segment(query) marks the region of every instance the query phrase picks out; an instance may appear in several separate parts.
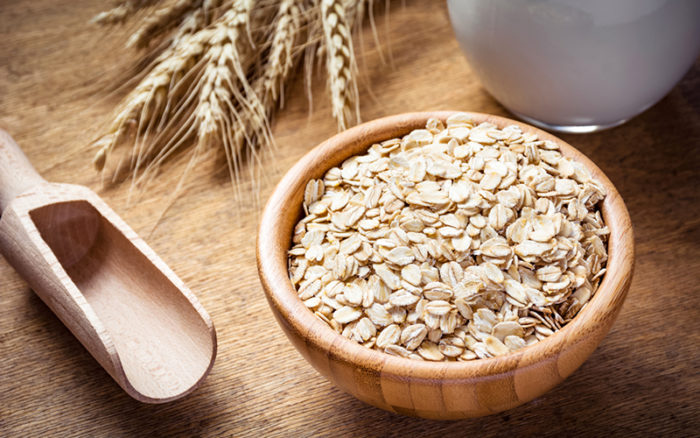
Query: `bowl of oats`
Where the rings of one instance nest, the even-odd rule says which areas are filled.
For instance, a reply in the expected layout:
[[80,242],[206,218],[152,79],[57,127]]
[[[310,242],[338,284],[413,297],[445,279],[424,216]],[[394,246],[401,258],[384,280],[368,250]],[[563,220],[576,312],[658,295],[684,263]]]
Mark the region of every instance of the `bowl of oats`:
[[258,270],[270,307],[284,332],[306,360],[333,383],[364,402],[395,413],[437,419],[456,419],[486,415],[510,409],[540,396],[577,370],[607,334],[627,294],[635,261],[630,216],[618,192],[602,171],[579,151],[545,131],[506,118],[477,113],[433,112],[403,114],[371,121],[334,136],[308,153],[281,180],[268,202],[261,219],[257,251]]

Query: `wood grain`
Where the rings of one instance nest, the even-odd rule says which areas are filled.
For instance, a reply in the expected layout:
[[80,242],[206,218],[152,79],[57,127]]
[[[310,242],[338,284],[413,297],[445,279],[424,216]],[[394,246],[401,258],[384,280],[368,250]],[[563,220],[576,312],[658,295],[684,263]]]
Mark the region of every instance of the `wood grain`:
[[3,208],[0,220],[0,252],[46,304],[125,391],[137,400],[149,403],[163,403],[183,397],[199,385],[212,367],[216,352],[216,335],[209,316],[195,297],[175,274],[131,228],[90,189],[77,185],[48,183],[38,176],[17,144],[0,129],[0,165],[4,180],[10,184],[0,187],[2,198],[15,197]]
[[[524,436],[693,436],[700,427],[697,393],[700,387],[699,328],[700,288],[700,147],[700,62],[662,102],[621,127],[595,134],[560,136],[592,159],[614,182],[629,209],[635,231],[637,266],[629,295],[613,328],[583,366],[546,395],[513,410],[475,420],[440,422],[399,416],[367,405],[335,387],[311,367],[284,336],[268,306],[256,273],[254,247],[261,203],[235,201],[222,161],[209,160],[193,171],[187,191],[153,233],[149,235],[184,165],[174,160],[144,196],[128,200],[128,184],[100,191],[100,178],[90,167],[94,151],[88,145],[125,91],[112,92],[107,85],[131,65],[127,50],[121,49],[127,27],[104,33],[86,24],[105,4],[95,0],[21,2],[10,0],[0,2],[0,124],[12,134],[45,179],[81,184],[93,189],[136,230],[193,291],[210,314],[217,329],[219,348],[216,364],[202,386],[188,398],[164,405],[144,405],[126,395],[7,263],[0,261],[0,433],[4,436],[445,436],[502,436],[508,434]],[[387,35],[381,16],[378,21],[381,41],[391,41],[393,65],[382,64],[368,28],[363,35],[365,55],[359,61],[364,120],[402,112],[447,109],[471,110],[507,116],[507,112],[481,88],[454,40],[443,2],[410,0],[392,10]],[[287,89],[285,105],[274,126],[279,149],[275,158],[265,160],[267,178],[262,180],[261,200],[266,200],[281,177],[302,155],[337,131],[321,80],[314,82],[315,101],[310,115],[301,80]],[[253,185],[246,181],[240,187],[249,194]]]
[[362,124],[330,138],[301,158],[277,185],[263,212],[257,244],[257,262],[262,284],[276,318],[296,348],[318,371],[339,387],[363,401],[391,412],[433,419],[461,419],[497,413],[520,405],[548,391],[577,369],[598,345],[610,328],[622,305],[630,285],[634,263],[634,243],[629,214],[616,188],[595,164],[569,144],[539,129],[506,118],[478,113],[468,113],[475,124],[487,122],[501,128],[516,124],[522,131],[559,144],[563,155],[580,163],[605,187],[607,195],[601,207],[605,222],[610,230],[607,272],[593,299],[572,321],[554,335],[516,353],[484,360],[451,363],[408,360],[391,356],[365,348],[335,332],[306,309],[289,279],[288,258],[294,227],[303,213],[302,206],[305,188],[309,180],[322,177],[325,172],[351,156],[364,153],[371,145],[406,135],[414,129],[424,128],[430,118],[446,121],[452,113],[443,111],[410,113],[381,118]]

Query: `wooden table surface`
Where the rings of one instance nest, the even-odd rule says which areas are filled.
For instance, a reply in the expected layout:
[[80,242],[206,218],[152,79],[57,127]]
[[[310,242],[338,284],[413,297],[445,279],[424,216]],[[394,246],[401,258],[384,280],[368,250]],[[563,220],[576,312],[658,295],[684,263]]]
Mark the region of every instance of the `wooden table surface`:
[[[450,432],[461,436],[536,435],[697,436],[700,429],[700,188],[700,61],[663,101],[623,126],[597,134],[561,136],[590,157],[607,173],[626,201],[634,224],[637,248],[637,268],[629,296],[612,331],[583,366],[553,391],[519,408],[490,417],[454,422],[436,422],[394,415],[366,405],[334,387],[305,362],[286,339],[269,310],[256,273],[254,251],[260,209],[251,180],[241,182],[242,200],[236,202],[221,156],[216,154],[196,168],[184,193],[149,237],[183,168],[182,159],[171,162],[141,196],[128,199],[129,184],[103,189],[91,163],[94,150],[89,146],[125,91],[108,87],[134,63],[132,52],[114,47],[124,42],[128,27],[107,32],[88,24],[90,18],[108,3],[94,0],[29,1],[1,0],[0,13],[0,125],[14,136],[41,174],[51,181],[78,183],[93,188],[132,226],[193,290],[210,313],[218,331],[219,351],[215,366],[204,384],[188,398],[165,405],[143,405],[126,395],[1,257],[0,263],[0,436],[441,436]],[[368,29],[364,30],[362,113],[365,120],[410,110],[459,109],[509,115],[480,86],[453,38],[443,1],[412,1],[394,8],[380,39],[391,44],[394,65],[382,64]],[[279,150],[265,161],[265,178],[261,179],[260,197],[263,203],[282,174],[305,152],[335,132],[322,80],[317,80],[311,115],[301,81],[288,89],[287,104],[274,125]]]

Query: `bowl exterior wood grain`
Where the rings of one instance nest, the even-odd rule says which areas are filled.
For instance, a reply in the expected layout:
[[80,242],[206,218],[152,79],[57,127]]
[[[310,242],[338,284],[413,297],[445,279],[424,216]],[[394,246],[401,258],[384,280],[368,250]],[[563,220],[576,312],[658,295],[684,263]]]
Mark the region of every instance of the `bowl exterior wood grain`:
[[576,149],[546,132],[506,118],[470,112],[475,123],[487,121],[501,128],[511,124],[519,125],[524,132],[534,132],[541,138],[558,142],[564,155],[585,165],[594,177],[606,187],[607,195],[602,206],[603,217],[611,232],[608,245],[609,258],[605,277],[593,298],[571,322],[553,335],[531,346],[504,356],[467,362],[426,362],[400,358],[366,348],[338,334],[317,318],[303,305],[292,285],[287,270],[287,252],[291,245],[292,231],[301,214],[304,189],[310,179],[319,177],[351,156],[362,153],[374,143],[404,135],[414,129],[423,127],[429,118],[445,119],[453,112],[431,112],[396,115],[366,123],[332,137],[308,153],[281,180],[268,202],[263,214],[258,237],[257,262],[262,285],[274,315],[288,337],[306,360],[333,383],[364,402],[392,412],[434,419],[457,419],[487,415],[515,407],[542,395],[576,370],[595,349],[612,326],[629,289],[634,263],[633,235],[629,215],[620,195],[602,171]]

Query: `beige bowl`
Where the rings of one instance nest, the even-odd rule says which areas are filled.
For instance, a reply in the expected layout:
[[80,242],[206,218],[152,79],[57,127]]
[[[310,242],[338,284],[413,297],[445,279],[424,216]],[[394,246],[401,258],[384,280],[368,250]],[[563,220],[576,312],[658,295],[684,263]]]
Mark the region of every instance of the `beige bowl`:
[[595,295],[573,320],[553,335],[535,344],[503,356],[466,362],[432,362],[404,359],[366,348],[338,334],[317,318],[303,305],[288,276],[287,255],[294,226],[301,217],[305,186],[310,179],[319,178],[330,168],[338,165],[351,156],[362,153],[374,143],[404,135],[415,129],[424,127],[429,118],[446,119],[453,112],[427,112],[402,114],[371,121],[334,136],[308,153],[288,172],[275,189],[264,211],[258,236],[257,259],[260,278],[270,306],[282,329],[306,360],[333,383],[362,401],[392,412],[434,419],[455,419],[487,415],[515,407],[544,394],[577,369],[595,349],[610,328],[621,307],[629,288],[634,262],[633,236],[629,214],[618,192],[601,170],[576,149],[546,132],[506,118],[476,113],[470,114],[477,123],[487,121],[501,128],[511,124],[519,125],[524,132],[534,132],[541,138],[558,142],[564,155],[584,165],[595,179],[605,186],[608,194],[602,205],[603,217],[610,231],[606,274]]

